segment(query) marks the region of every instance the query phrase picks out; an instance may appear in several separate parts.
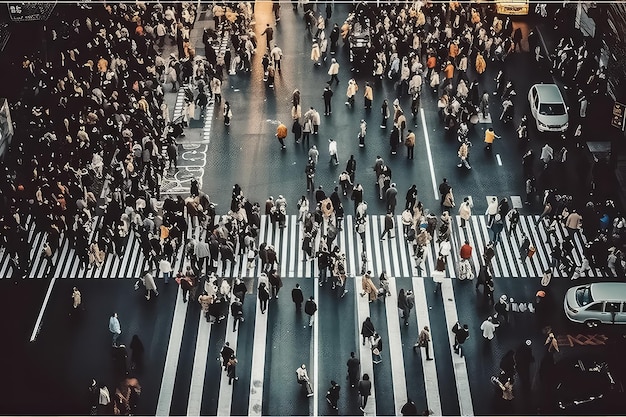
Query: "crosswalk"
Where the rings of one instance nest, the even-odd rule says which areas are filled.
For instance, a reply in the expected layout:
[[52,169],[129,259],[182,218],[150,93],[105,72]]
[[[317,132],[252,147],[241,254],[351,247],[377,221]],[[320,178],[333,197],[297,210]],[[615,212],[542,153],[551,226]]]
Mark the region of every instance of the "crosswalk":
[[[354,228],[354,216],[347,215],[334,243],[346,254],[347,275],[358,276],[361,270],[362,250],[366,252],[368,269],[378,275],[384,271],[390,276],[401,277],[431,277],[434,270],[439,246],[434,238],[426,249],[426,256],[422,268],[418,270],[412,245],[402,233],[400,216],[396,216],[395,238],[380,240],[384,225],[384,215],[368,215],[364,246]],[[28,278],[42,278],[46,277],[88,279],[117,278],[136,278],[148,267],[140,247],[140,239],[136,233],[129,233],[123,257],[108,253],[102,266],[84,269],[80,267],[78,259],[66,236],[62,234],[61,245],[52,259],[54,265],[46,276],[49,261],[41,254],[46,238],[45,233],[36,233],[34,223],[29,218],[27,225],[31,247],[30,254],[31,266]],[[492,264],[495,277],[541,277],[551,262],[551,248],[544,224],[537,225],[538,216],[520,216],[518,227],[512,231],[509,223],[501,234],[499,243],[495,247],[495,255]],[[307,261],[307,256],[300,248],[305,233],[296,215],[288,215],[283,229],[274,224],[264,214],[261,218],[260,243],[264,241],[276,247],[279,263],[278,269],[282,277],[312,278],[320,275],[316,260]],[[457,274],[458,250],[466,239],[473,248],[471,261],[476,271],[480,264],[485,245],[490,240],[486,217],[473,215],[465,229],[461,227],[460,218],[456,215],[451,236],[452,250],[452,261],[447,262],[446,277],[455,278]],[[252,269],[247,268],[246,254],[237,254],[236,262],[216,260],[217,276],[230,277],[256,277],[262,272],[259,260]],[[585,240],[583,233],[577,233],[573,238],[574,248],[571,257],[576,265],[581,265]],[[519,248],[522,241],[522,234],[526,234],[537,249],[535,256],[521,261]],[[11,276],[10,258],[5,249],[0,254],[0,278]],[[183,245],[179,246],[173,267],[175,271],[181,270],[184,262]],[[199,227],[189,226],[188,236],[195,235],[199,239],[206,238],[206,231]],[[95,238],[101,217],[95,216],[92,220],[91,241]],[[556,235],[560,241],[568,235],[564,228],[557,228]],[[603,277],[600,269],[593,269],[586,274],[591,277]],[[566,272],[556,270],[554,277],[566,277]],[[315,248],[319,246],[321,232],[317,234]]]
[[[246,296],[246,303],[256,303],[253,317],[246,317],[246,325],[235,332],[231,331],[234,319],[230,315],[225,324],[207,323],[197,309],[182,301],[182,294],[178,293],[172,323],[186,323],[186,326],[198,327],[197,335],[192,342],[193,346],[185,348],[185,356],[180,355],[183,326],[173,326],[164,367],[160,392],[155,414],[159,416],[172,415],[206,415],[204,410],[213,408],[206,401],[217,402],[217,415],[232,415],[239,403],[247,404],[247,415],[273,415],[279,410],[272,410],[272,398],[277,392],[264,392],[264,386],[270,376],[266,361],[279,360],[275,346],[277,337],[282,344],[292,342],[268,328],[269,310],[291,307],[270,302],[267,312],[262,315],[256,295]],[[396,416],[409,397],[409,382],[423,381],[422,394],[410,392],[414,399],[416,395],[425,398],[434,415],[449,413],[451,409],[460,410],[460,415],[475,415],[465,358],[455,354],[452,348],[430,348],[431,361],[422,353],[422,371],[406,368],[405,355],[414,355],[412,347],[415,340],[409,337],[398,314],[397,295],[400,285],[412,287],[416,295],[416,309],[411,312],[413,324],[417,320],[417,328],[430,325],[432,319],[426,299],[425,278],[402,279],[402,284],[392,277],[389,283],[391,294],[384,299],[383,319],[378,315],[377,329],[381,319],[386,321],[387,331],[381,335],[385,340],[384,365],[374,364],[369,343],[360,344],[360,323],[372,314],[372,306],[365,297],[359,297],[360,279],[348,278],[349,295],[339,302],[355,303],[356,314],[354,323],[343,324],[348,327],[354,326],[358,356],[361,362],[361,375],[367,373],[372,383],[372,391],[365,408],[365,415],[385,414],[391,409]],[[316,320],[310,340],[297,340],[293,348],[299,350],[312,352],[308,369],[315,395],[308,409],[297,410],[302,414],[327,415],[324,396],[326,381],[319,380],[318,367],[336,367],[336,363],[316,362],[333,353],[319,350],[319,339],[330,324],[321,320]],[[250,384],[237,392],[248,393],[244,396],[233,396],[234,389],[224,371],[207,365],[207,359],[217,356],[225,341],[236,351],[241,365],[243,361],[251,363],[248,371],[237,373],[241,380],[235,384]],[[449,329],[457,321],[457,313],[451,279],[445,279],[442,287],[445,321]],[[442,386],[442,378],[450,382],[453,377],[459,404],[442,404],[440,389],[453,389],[452,385]],[[376,378],[385,378],[382,373],[390,373],[393,396],[376,397],[377,388],[388,392],[388,387],[376,386]],[[186,403],[174,405],[171,398],[176,384],[184,384]],[[280,395],[290,395],[299,391],[290,371]],[[188,376],[177,373],[177,368],[185,361],[193,360],[191,382]],[[237,348],[238,336],[241,331],[253,333],[252,341]],[[453,361],[453,374],[443,375],[446,371],[436,365],[437,360],[444,361]],[[345,414],[358,414],[358,409],[350,410],[346,399],[339,402]],[[203,395],[208,380],[213,381],[211,399]],[[434,332],[449,332],[445,327],[435,326]],[[350,388],[342,391],[342,397],[351,395]],[[341,336],[346,339],[354,337],[350,331]],[[315,278],[313,287],[317,294],[318,285]],[[452,346],[454,336],[450,333],[448,337]],[[193,313],[193,321],[185,317]],[[251,287],[256,288],[257,282],[253,281]],[[291,364],[280,364],[290,369]],[[341,374],[346,371],[334,370]]]

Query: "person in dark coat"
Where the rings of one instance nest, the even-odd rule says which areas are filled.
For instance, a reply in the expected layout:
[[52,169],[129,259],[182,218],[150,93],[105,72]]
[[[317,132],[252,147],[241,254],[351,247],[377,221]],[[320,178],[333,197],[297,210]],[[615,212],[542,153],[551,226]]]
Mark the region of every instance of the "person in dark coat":
[[295,288],[292,289],[292,300],[295,304],[296,312],[301,312],[301,307],[304,300],[303,294],[299,284],[296,284]]
[[315,314],[317,310],[317,305],[314,300],[314,296],[310,296],[308,300],[306,301],[305,306],[305,313],[310,316],[309,323],[309,327],[312,327],[315,319]]
[[351,351],[350,356],[347,362],[348,372],[348,379],[351,386],[353,388],[358,384],[360,377],[360,360],[355,357],[355,353]]
[[371,340],[371,338],[374,334],[375,333],[375,329],[370,317],[367,317],[363,323],[362,325],[361,332],[363,345],[365,345],[365,343],[366,339]]
[[136,333],[132,338],[130,345],[131,353],[131,369],[135,369],[142,366],[143,360],[144,350],[145,352],[144,345]]
[[402,416],[415,416],[419,415],[418,412],[416,405],[411,399],[410,397],[407,397],[407,402],[402,406],[401,411]]
[[358,389],[360,397],[360,407],[359,407],[362,412],[365,412],[365,407],[367,403],[368,398],[371,394],[371,382],[368,374],[367,373],[363,375],[363,379],[358,383]]
[[235,297],[239,299],[239,301],[243,304],[247,292],[247,288],[244,282],[237,278],[233,287],[233,293]]
[[235,297],[230,307],[231,308],[231,312],[233,319],[233,332],[237,331],[237,326],[238,322],[241,323],[245,322],[244,321],[243,312],[243,306],[239,298]]
[[261,313],[264,314],[267,308],[267,304],[270,297],[270,295],[268,291],[264,282],[261,282],[258,288],[258,296],[260,303]]

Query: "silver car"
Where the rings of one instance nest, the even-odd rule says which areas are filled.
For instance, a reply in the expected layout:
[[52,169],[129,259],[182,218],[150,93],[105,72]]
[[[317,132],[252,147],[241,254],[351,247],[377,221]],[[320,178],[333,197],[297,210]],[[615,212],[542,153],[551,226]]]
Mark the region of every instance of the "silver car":
[[565,295],[564,304],[564,310],[566,315],[571,321],[579,323],[584,323],[591,327],[596,326],[601,323],[606,324],[626,324],[626,283],[622,282],[599,282],[590,284],[582,285],[570,288]]
[[565,132],[568,127],[568,112],[567,107],[558,86],[554,84],[535,84],[529,89],[528,98],[532,116],[535,118],[538,131],[543,132]]

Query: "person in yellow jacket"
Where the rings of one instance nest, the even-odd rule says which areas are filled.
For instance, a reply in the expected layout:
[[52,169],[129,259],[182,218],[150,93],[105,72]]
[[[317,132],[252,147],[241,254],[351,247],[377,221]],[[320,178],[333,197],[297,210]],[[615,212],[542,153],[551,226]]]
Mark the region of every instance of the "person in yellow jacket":
[[276,134],[275,135],[281,144],[282,149],[286,149],[286,147],[284,143],[284,139],[287,137],[288,131],[287,126],[280,122],[276,130]]
[[373,90],[369,82],[366,82],[365,88],[364,91],[364,105],[365,109],[371,109],[371,107],[373,99]]
[[478,74],[480,78],[485,71],[486,69],[486,62],[482,54],[478,53],[476,58],[475,65],[475,66],[476,71]]
[[495,138],[501,138],[501,136],[496,135],[492,127],[489,127],[485,132],[484,143],[485,141],[485,149],[490,151]]

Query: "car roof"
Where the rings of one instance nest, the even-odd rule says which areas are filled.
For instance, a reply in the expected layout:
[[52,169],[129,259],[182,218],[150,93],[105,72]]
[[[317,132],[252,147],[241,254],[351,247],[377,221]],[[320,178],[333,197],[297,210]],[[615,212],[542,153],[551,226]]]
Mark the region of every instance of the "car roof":
[[553,84],[535,84],[533,87],[535,88],[539,96],[542,103],[563,103],[563,98],[557,85]]
[[590,286],[591,290],[591,294],[594,301],[626,301],[626,283],[622,282],[600,282],[598,283],[592,283]]

